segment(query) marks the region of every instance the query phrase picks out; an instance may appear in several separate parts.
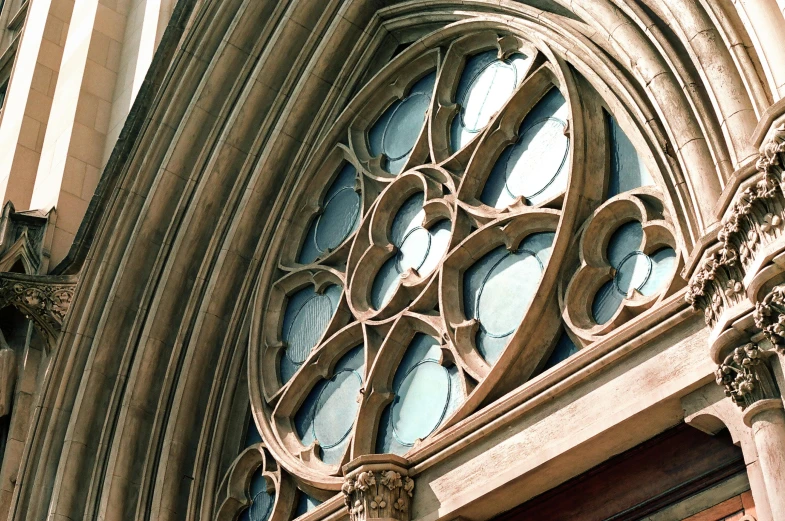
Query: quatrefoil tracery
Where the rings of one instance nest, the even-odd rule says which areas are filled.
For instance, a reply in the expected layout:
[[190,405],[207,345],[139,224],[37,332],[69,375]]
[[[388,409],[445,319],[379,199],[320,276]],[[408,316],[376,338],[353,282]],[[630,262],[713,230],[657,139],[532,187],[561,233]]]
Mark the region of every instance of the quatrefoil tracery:
[[[278,266],[268,271],[271,290],[259,292],[258,306],[263,312],[257,336],[264,342],[251,348],[251,377],[261,389],[256,412],[267,444],[284,466],[310,487],[336,489],[341,464],[367,453],[416,451],[421,440],[471,414],[479,405],[520,384],[543,367],[548,356],[564,336],[557,288],[564,262],[576,250],[571,247],[584,181],[592,174],[585,161],[583,117],[575,111],[582,107],[571,70],[546,48],[510,35],[480,32],[422,50],[404,50],[389,77],[382,73],[372,95],[361,96],[349,110],[354,119],[344,127],[348,144],[333,143],[309,178],[308,186],[325,186],[318,193],[306,190],[294,198],[301,203],[289,215]],[[674,247],[673,234],[665,221],[649,218],[645,205],[638,211],[649,241],[639,249],[647,256],[656,244]],[[587,322],[566,322],[571,329],[596,328],[589,311]],[[610,271],[593,263],[594,269],[607,282]],[[490,92],[504,93],[504,103],[488,97]]]

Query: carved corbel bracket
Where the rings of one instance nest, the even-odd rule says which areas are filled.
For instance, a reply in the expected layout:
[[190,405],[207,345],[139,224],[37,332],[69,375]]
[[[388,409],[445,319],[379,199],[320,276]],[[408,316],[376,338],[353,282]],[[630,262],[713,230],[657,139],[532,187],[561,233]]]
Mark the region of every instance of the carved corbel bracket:
[[409,521],[415,481],[408,475],[408,462],[404,459],[390,454],[361,456],[343,467],[345,477],[342,490],[351,521],[368,521],[378,519],[392,519],[398,521]]
[[77,278],[73,276],[49,276],[27,275],[12,273],[0,273],[0,308],[12,305],[32,321],[48,339],[52,343],[57,339],[74,296]]
[[730,397],[732,401],[744,409],[761,400],[779,398],[779,393],[770,369],[766,362],[763,352],[757,344],[749,343],[736,349],[724,359],[715,372],[717,383],[724,387],[726,396]]

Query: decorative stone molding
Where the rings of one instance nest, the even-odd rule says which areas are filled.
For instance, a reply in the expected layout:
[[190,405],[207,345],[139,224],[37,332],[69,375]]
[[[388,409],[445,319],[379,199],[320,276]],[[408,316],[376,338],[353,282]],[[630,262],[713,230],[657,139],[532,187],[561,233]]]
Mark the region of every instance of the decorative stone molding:
[[762,301],[757,303],[754,314],[754,318],[756,326],[761,329],[772,344],[780,353],[785,354],[785,285],[780,285],[775,287],[766,295]]
[[717,383],[725,388],[725,394],[744,410],[757,401],[779,397],[779,393],[770,370],[758,345],[750,343],[735,349],[718,368],[715,373]]
[[[16,381],[17,365],[14,351],[5,345],[0,351],[0,418],[10,413]],[[3,333],[0,333],[1,338]]]
[[713,327],[722,311],[740,302],[744,295],[744,281],[757,253],[782,235],[785,218],[785,180],[782,155],[785,150],[785,124],[775,128],[774,134],[762,145],[756,166],[761,176],[757,182],[742,191],[727,212],[717,236],[719,244],[706,255],[701,266],[692,277],[685,298],[694,309],[703,311],[706,324]]
[[56,338],[60,332],[73,298],[76,284],[76,276],[46,276],[26,275],[11,273],[0,273],[0,308],[10,305],[14,306],[35,324],[50,340]]
[[408,521],[410,517],[410,507],[414,491],[414,480],[409,476],[403,459],[389,454],[387,455],[374,455],[358,458],[344,467],[345,476],[342,491],[351,521],[366,521],[374,519],[393,519],[399,521]]

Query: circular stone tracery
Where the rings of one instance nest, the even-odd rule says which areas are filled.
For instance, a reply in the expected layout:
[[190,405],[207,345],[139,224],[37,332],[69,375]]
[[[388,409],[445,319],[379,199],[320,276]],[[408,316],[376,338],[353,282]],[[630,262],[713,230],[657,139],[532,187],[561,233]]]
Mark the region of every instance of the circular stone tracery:
[[[507,389],[498,388],[508,370],[521,384],[541,366],[564,329],[557,289],[564,256],[579,256],[570,245],[581,224],[575,222],[579,204],[602,200],[602,194],[583,198],[576,187],[606,185],[572,164],[586,162],[585,129],[575,128],[573,111],[597,98],[570,100],[578,90],[569,67],[516,37],[489,32],[439,42],[433,37],[426,52],[412,45],[376,77],[344,111],[354,119],[339,120],[344,138],[328,143],[315,157],[313,170],[338,183],[324,195],[320,215],[313,209],[306,224],[297,222],[294,209],[287,216],[296,232],[281,228],[282,242],[300,241],[300,249],[289,256],[310,263],[279,262],[287,278],[307,269],[315,282],[310,299],[288,298],[300,307],[280,311],[282,303],[260,293],[258,309],[264,318],[264,346],[251,350],[250,368],[264,386],[261,423],[269,425],[264,440],[284,466],[312,486],[334,489],[340,486],[340,466],[352,458],[377,451],[404,454],[421,440],[471,414],[471,406]],[[639,243],[614,259],[616,275],[609,288],[615,293],[628,286],[643,291],[657,275],[657,251],[649,253]],[[276,360],[296,366],[290,377],[271,382],[269,366]],[[320,269],[341,279],[331,285],[340,295],[328,295]],[[339,157],[328,172],[319,171],[321,157]],[[291,197],[300,202],[312,179],[304,172],[304,185]],[[323,255],[301,255],[312,243]],[[448,65],[468,76],[444,74]],[[463,65],[481,57],[484,62],[474,68]],[[339,169],[352,165],[352,177]],[[572,175],[584,175],[577,183],[569,182]],[[545,62],[534,72],[527,67]],[[444,60],[439,49],[449,47]]]

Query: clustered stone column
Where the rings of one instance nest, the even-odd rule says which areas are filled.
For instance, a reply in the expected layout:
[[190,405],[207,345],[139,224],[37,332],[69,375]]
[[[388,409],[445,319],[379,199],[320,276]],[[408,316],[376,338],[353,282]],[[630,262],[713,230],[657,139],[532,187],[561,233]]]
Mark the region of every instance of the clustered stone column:
[[362,456],[345,465],[343,470],[345,476],[342,490],[351,521],[391,520],[400,521],[410,521],[411,506],[414,490],[414,480],[408,475],[407,461],[391,454]]

